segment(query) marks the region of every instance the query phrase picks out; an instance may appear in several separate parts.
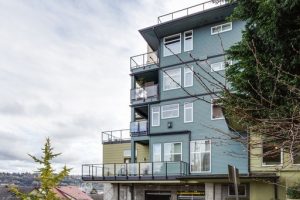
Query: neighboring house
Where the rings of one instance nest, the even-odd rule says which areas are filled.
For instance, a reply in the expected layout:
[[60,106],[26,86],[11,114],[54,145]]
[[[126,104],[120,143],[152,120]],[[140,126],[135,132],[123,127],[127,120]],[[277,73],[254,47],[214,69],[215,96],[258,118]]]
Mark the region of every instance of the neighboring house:
[[75,186],[60,186],[53,189],[53,190],[58,198],[62,199],[63,200],[93,200],[92,198],[82,191],[81,191],[79,187]]
[[237,3],[226,3],[222,1],[216,5],[210,1],[198,5],[158,17],[158,24],[143,29],[139,31],[148,45],[148,53],[130,57],[131,73],[131,120],[129,134],[126,130],[102,132],[103,154],[103,164],[83,164],[82,169],[82,180],[87,181],[98,181],[104,183],[104,200],[111,200],[176,200],[190,199],[205,200],[224,200],[235,199],[235,192],[233,186],[228,181],[228,165],[232,165],[239,169],[240,177],[239,193],[240,199],[262,200],[275,198],[278,192],[277,184],[278,176],[274,171],[262,170],[254,160],[249,161],[249,146],[235,140],[247,138],[247,134],[243,132],[233,132],[229,127],[217,102],[217,96],[219,89],[215,83],[219,81],[225,84],[224,76],[226,63],[231,64],[225,57],[224,51],[241,39],[245,22],[239,21],[227,22],[226,18],[231,15]]
[[[264,145],[263,140],[258,136],[254,136],[252,133],[251,138],[251,143],[256,145],[250,149],[250,172],[253,174],[265,174],[266,178],[263,182],[256,181],[251,184],[251,194],[254,199],[276,199],[283,200],[287,198],[286,193],[286,188],[292,186],[295,184],[300,182],[300,154],[295,154],[292,162],[291,159],[290,154],[286,153],[281,148],[277,148],[275,144],[274,147]],[[277,178],[275,180],[276,184],[271,184],[273,180],[269,177],[275,177]],[[272,151],[271,155],[263,154],[268,151]]]

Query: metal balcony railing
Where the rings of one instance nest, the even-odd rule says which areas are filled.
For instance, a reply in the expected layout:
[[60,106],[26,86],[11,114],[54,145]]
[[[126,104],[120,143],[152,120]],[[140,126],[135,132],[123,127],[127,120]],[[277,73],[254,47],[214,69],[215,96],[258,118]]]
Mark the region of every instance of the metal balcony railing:
[[158,24],[173,20],[190,15],[195,13],[204,11],[205,10],[223,5],[228,3],[228,0],[212,0],[199,4],[186,8],[176,11],[163,15],[158,17]]
[[121,130],[105,131],[102,132],[102,143],[109,142],[118,142],[122,141],[131,140],[130,131],[129,129],[125,129]]
[[151,52],[138,55],[134,56],[133,55],[130,59],[130,64],[131,70],[138,68],[147,66],[148,65],[157,64],[159,63],[159,59],[157,55],[157,51],[153,52]]
[[142,100],[143,101],[151,100],[149,101],[157,100],[158,96],[158,86],[157,84],[155,85],[149,86],[142,88],[131,89],[131,102],[138,101]]
[[132,137],[143,136],[148,135],[148,122],[146,119],[145,121],[141,121],[131,122],[130,125],[130,129],[131,135]]
[[189,170],[188,163],[181,161],[176,162],[152,162],[130,163],[123,163],[101,164],[86,164],[82,165],[82,180],[115,180],[146,179],[175,179],[176,177],[185,176],[189,174]]

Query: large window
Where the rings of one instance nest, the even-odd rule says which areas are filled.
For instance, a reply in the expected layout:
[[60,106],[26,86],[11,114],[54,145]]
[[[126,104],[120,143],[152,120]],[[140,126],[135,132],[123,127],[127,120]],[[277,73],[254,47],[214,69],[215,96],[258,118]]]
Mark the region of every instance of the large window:
[[164,143],[164,161],[181,161],[182,159],[182,148],[181,143]]
[[211,28],[211,35],[213,35],[224,32],[232,30],[232,22],[228,22],[230,23],[227,23],[219,25],[212,27]]
[[270,166],[274,165],[278,165],[282,164],[282,151],[278,144],[275,144],[271,142],[265,141],[263,141],[263,158],[263,163],[262,164],[266,166],[270,165]]
[[185,103],[184,106],[184,123],[194,122],[193,121],[193,103]]
[[165,56],[169,56],[175,54],[181,53],[181,35],[180,33],[175,35],[169,36],[164,38],[164,42],[162,43],[164,44],[163,49],[163,55]]
[[210,172],[211,170],[211,144],[210,140],[198,140],[196,141],[191,141],[190,144],[190,167],[191,173]]
[[153,162],[161,162],[161,144],[159,143],[155,144],[153,144],[153,155],[152,153],[153,157]]
[[212,99],[211,102],[212,102],[211,105],[211,119],[213,120],[220,119],[224,119],[224,118],[221,105],[219,104],[221,103],[216,102],[219,100],[217,99]]
[[184,70],[184,87],[188,87],[193,86],[193,66],[188,66],[190,67],[185,67]]
[[152,126],[160,126],[160,107],[152,107],[152,114],[151,112],[152,116]]
[[171,104],[169,105],[165,105],[161,107],[162,115],[162,119],[166,119],[171,118],[179,117],[179,104]]
[[192,30],[184,32],[184,49],[185,53],[187,51],[189,51],[193,50],[193,31]]
[[169,90],[180,88],[181,84],[181,68],[179,68],[175,69],[165,70],[163,73],[163,89],[164,91]]

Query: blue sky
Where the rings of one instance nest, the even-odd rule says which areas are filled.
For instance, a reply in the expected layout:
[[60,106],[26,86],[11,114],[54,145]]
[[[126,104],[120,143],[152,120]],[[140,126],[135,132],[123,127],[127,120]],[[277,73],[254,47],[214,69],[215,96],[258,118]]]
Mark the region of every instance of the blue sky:
[[153,25],[157,22],[157,16],[202,2],[191,0],[186,1],[176,0],[163,1],[155,0],[132,1],[126,0],[0,0],[0,129],[0,172],[33,172],[37,167],[27,155],[27,153],[39,156],[46,137],[50,137],[56,152],[62,152],[61,156],[55,160],[54,166],[58,168],[65,164],[73,169],[72,174],[80,174],[81,163],[100,163],[102,159],[101,131],[128,128],[130,120],[129,98],[130,84],[129,57],[146,52],[146,43],[138,33],[139,29]]

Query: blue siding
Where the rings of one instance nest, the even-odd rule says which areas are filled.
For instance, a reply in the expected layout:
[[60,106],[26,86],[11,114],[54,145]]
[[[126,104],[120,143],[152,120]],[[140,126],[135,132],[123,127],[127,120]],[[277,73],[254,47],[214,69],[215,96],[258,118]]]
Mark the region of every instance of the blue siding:
[[[240,171],[240,173],[248,173],[248,158],[247,147],[239,143],[232,140],[229,135],[232,135],[224,119],[214,120],[211,119],[211,97],[204,88],[201,83],[197,78],[193,77],[193,86],[185,88],[191,95],[199,95],[203,100],[192,98],[181,88],[167,91],[163,91],[163,71],[168,69],[181,68],[181,82],[183,87],[184,79],[184,70],[185,64],[181,63],[179,59],[175,56],[162,57],[162,44],[160,50],[159,89],[160,101],[156,102],[150,104],[149,115],[150,130],[149,145],[150,158],[152,161],[152,145],[155,143],[162,143],[162,161],[164,161],[163,156],[164,151],[163,143],[176,142],[182,142],[182,160],[188,163],[190,162],[190,140],[205,140],[210,139],[212,143],[211,152],[211,170],[210,174],[227,174],[227,164],[235,165]],[[182,53],[178,54],[182,60],[192,66],[195,72],[199,73],[206,85],[213,91],[219,91],[216,87],[204,79],[214,80],[211,76],[224,83],[224,71],[211,72],[209,64],[226,60],[224,55],[219,55],[224,53],[222,48],[221,39],[225,50],[235,43],[241,40],[241,31],[246,23],[238,21],[233,22],[233,26],[231,31],[220,33],[221,41],[218,35],[211,35],[211,27],[220,24],[227,23],[224,21],[219,23],[207,25],[193,29],[193,49],[191,52],[194,57],[202,59],[208,58],[206,62],[198,62],[202,67],[197,66],[195,62],[190,59],[189,52],[183,52],[183,31],[181,37]],[[179,117],[166,119],[161,119],[161,111],[160,114],[160,126],[156,127],[151,127],[151,108],[155,106],[160,106],[179,103]],[[184,109],[183,107],[185,102],[193,102],[193,123],[184,123]],[[168,134],[181,131],[190,131],[190,134]],[[172,122],[172,128],[168,128],[168,122]],[[161,45],[163,42],[163,38],[160,37]],[[133,108],[132,109],[132,121],[133,119]]]

